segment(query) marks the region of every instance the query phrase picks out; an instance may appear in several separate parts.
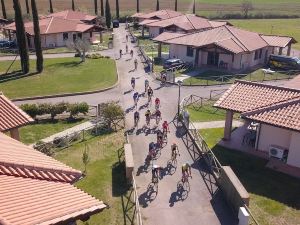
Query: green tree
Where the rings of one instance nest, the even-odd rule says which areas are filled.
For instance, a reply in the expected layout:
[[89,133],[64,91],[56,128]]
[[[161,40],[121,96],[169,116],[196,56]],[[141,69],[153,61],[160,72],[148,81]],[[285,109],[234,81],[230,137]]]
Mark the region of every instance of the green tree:
[[116,0],[116,18],[119,19],[119,0]]
[[72,10],[75,11],[75,5],[74,0],[72,0]]
[[102,103],[100,106],[100,116],[102,116],[106,122],[108,126],[108,127],[112,128],[111,127],[112,122],[118,119],[124,118],[125,113],[121,106],[115,102],[110,102],[106,103]]
[[87,166],[90,161],[90,158],[88,148],[86,144],[85,145],[85,149],[82,156],[82,161],[84,165],[84,174],[88,173],[87,172]]
[[94,6],[95,14],[98,15],[98,0],[94,0]]
[[25,0],[26,10],[27,14],[30,14],[30,12],[28,0]]
[[21,61],[21,65],[23,73],[25,74],[29,72],[29,60],[28,47],[26,34],[23,20],[22,15],[22,13],[19,0],[13,0],[13,5],[15,13],[15,22],[16,30],[17,42],[18,44],[20,57]]
[[175,11],[177,11],[178,2],[179,1],[175,0]]
[[36,55],[37,58],[36,63],[36,69],[38,73],[41,73],[43,70],[43,56],[41,44],[41,38],[40,33],[39,20],[37,8],[35,0],[31,0],[32,15],[33,19],[34,31],[34,40]]
[[52,0],[49,0],[49,9],[50,13],[51,13],[55,12],[53,10]]
[[160,6],[159,5],[159,0],[157,0],[156,5],[156,11],[159,11]]
[[1,4],[3,17],[5,19],[7,19],[6,8],[5,9],[5,4],[4,0],[1,0]]
[[100,0],[101,14],[102,18],[104,15],[104,7],[103,0]]
[[106,0],[105,10],[106,24],[107,28],[110,28],[111,26],[111,14],[109,0]]
[[137,0],[137,6],[136,4],[137,9],[136,7],[136,11],[138,14],[140,10],[139,9],[139,0]]

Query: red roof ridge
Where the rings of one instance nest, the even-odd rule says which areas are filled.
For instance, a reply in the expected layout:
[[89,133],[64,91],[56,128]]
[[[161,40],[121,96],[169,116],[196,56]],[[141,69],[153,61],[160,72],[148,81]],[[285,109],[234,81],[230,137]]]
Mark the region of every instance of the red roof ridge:
[[55,17],[51,17],[50,22],[49,22],[46,30],[45,33],[47,33],[50,28],[51,25],[53,20]]
[[190,23],[192,26],[195,31],[196,29],[195,27],[189,18],[189,16],[188,15],[184,15]]
[[[250,51],[239,39],[229,28],[230,27],[226,25],[222,25],[236,38],[245,49],[249,52]],[[241,30],[240,28],[239,30]]]

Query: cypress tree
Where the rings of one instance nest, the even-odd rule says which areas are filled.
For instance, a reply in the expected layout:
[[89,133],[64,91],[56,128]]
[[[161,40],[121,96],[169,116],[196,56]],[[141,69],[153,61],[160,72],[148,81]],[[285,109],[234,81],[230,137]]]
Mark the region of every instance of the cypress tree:
[[159,0],[157,0],[156,7],[156,11],[159,11],[159,7],[160,9],[159,4]]
[[177,7],[178,3],[177,0],[175,0],[175,11],[177,11]]
[[195,0],[193,2],[193,14],[195,14]]
[[21,65],[23,73],[25,74],[29,72],[29,62],[28,47],[26,35],[25,31],[24,24],[22,16],[22,13],[20,5],[19,0],[13,0],[13,5],[15,12],[15,19],[16,33],[19,50],[19,52],[21,60]]
[[106,0],[105,11],[106,23],[106,25],[109,29],[111,26],[111,13],[110,9],[109,0]]
[[138,14],[140,10],[139,9],[139,0],[137,0],[137,6],[136,11]]
[[50,10],[49,9],[50,13],[51,13],[55,12],[53,11],[52,0],[49,0],[49,4]]
[[75,5],[74,0],[72,0],[72,10],[75,11]]
[[30,12],[28,0],[25,0],[26,8],[27,15],[28,14],[30,14]]
[[119,19],[119,0],[116,0],[116,18]]
[[100,0],[101,5],[100,3],[101,11],[101,16],[104,16],[104,7],[103,0]]
[[43,56],[41,44],[40,30],[39,25],[39,20],[38,13],[35,0],[31,0],[31,4],[33,20],[34,30],[34,40],[36,55],[37,59],[36,64],[36,68],[37,72],[41,73],[43,70]]
[[98,15],[98,8],[97,1],[99,0],[94,0],[94,4],[95,14]]
[[1,4],[3,17],[5,19],[7,19],[7,17],[5,5],[4,0],[1,0]]

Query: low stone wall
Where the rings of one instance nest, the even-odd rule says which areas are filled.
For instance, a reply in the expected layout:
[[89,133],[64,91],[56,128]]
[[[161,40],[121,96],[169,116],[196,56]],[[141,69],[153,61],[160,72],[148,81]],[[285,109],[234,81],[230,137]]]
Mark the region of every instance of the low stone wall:
[[134,164],[132,150],[131,144],[127,143],[128,144],[124,144],[125,159],[126,173],[126,177],[128,182],[131,183],[133,179],[132,175],[133,173],[134,168]]

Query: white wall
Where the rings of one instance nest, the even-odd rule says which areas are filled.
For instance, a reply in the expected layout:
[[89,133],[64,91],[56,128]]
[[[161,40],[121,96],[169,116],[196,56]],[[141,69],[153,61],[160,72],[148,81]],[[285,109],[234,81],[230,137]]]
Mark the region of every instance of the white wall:
[[264,124],[261,124],[260,135],[258,143],[258,149],[264,151],[268,152],[269,150],[269,146],[272,145],[276,145],[282,147],[286,149],[289,149],[291,140],[292,132],[292,131],[285,129],[279,128],[272,126]]
[[300,132],[297,132],[293,131],[291,136],[291,140],[290,144],[288,157],[287,162],[287,164],[292,165],[290,166],[300,167]]
[[181,45],[177,45],[171,44],[169,50],[169,54],[170,58],[178,58],[184,61],[185,62],[189,62],[194,64],[195,60],[195,57],[196,51],[194,48],[193,51],[194,52],[193,57],[191,57],[187,56],[187,46]]

